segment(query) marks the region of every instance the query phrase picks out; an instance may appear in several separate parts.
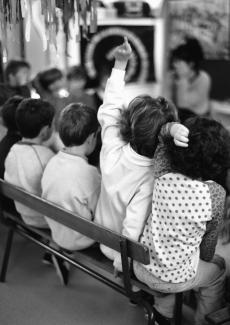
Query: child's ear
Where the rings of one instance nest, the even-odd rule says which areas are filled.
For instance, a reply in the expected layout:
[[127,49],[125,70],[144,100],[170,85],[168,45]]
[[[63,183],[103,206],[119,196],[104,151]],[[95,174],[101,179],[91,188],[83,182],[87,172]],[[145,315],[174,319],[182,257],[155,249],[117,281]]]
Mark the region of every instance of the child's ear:
[[98,131],[96,131],[93,133],[93,137],[96,138],[98,133]]
[[39,135],[42,141],[44,141],[49,140],[47,139],[51,136],[52,130],[51,126],[47,125],[43,127],[40,132]]
[[94,137],[95,137],[95,133],[92,133],[88,136],[87,141],[89,143],[91,143]]

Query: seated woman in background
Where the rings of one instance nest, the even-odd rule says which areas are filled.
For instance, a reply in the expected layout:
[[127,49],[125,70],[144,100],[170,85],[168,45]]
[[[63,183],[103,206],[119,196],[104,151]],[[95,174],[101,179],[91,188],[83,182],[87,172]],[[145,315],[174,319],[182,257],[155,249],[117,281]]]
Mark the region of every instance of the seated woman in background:
[[[186,120],[185,125],[189,131],[189,146],[185,148],[175,146],[171,139],[167,141],[157,149],[155,156],[157,162],[155,166],[161,166],[155,172],[155,182],[152,200],[152,211],[146,223],[140,242],[148,246],[150,251],[150,265],[145,265],[134,263],[134,270],[138,279],[157,291],[168,293],[173,293],[185,291],[192,289],[196,290],[198,298],[194,324],[198,325],[206,324],[204,317],[208,313],[213,312],[223,307],[225,271],[225,264],[222,258],[214,254],[217,241],[219,227],[223,220],[224,213],[225,193],[224,188],[229,159],[229,151],[228,147],[229,135],[220,123],[206,118],[194,117]],[[172,318],[175,295],[169,295],[163,298],[155,297],[155,308],[166,317]]]
[[171,58],[172,66],[173,70],[170,82],[170,87],[171,97],[173,101],[179,109],[179,116],[182,123],[187,118],[196,115],[203,116],[209,114],[210,108],[209,96],[211,85],[211,81],[209,75],[205,71],[201,70],[200,65],[204,58],[203,51],[199,42],[194,38],[186,38],[186,42],[172,51]]

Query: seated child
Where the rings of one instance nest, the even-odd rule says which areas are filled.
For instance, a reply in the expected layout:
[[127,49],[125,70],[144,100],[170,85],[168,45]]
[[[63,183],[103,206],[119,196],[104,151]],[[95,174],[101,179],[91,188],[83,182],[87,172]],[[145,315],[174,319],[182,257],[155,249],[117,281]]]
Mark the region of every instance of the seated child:
[[[7,131],[6,135],[3,138],[0,143],[0,178],[4,179],[5,165],[5,160],[9,152],[11,147],[16,143],[21,140],[21,136],[16,125],[15,114],[16,116],[16,109],[23,99],[23,97],[18,96],[14,96],[12,97],[6,101],[2,108],[1,112],[1,116],[3,121],[4,126],[6,127]],[[5,210],[6,209],[15,212],[15,208],[13,200],[1,196],[1,202]]]
[[[19,105],[16,112],[16,123],[23,140],[13,145],[5,161],[5,171],[4,178],[7,182],[20,187],[29,192],[39,196],[41,195],[41,179],[46,165],[50,159],[54,155],[51,150],[43,146],[42,142],[49,138],[52,131],[51,127],[54,115],[54,109],[52,105],[45,101],[38,99],[24,99]],[[48,227],[47,223],[43,215],[15,201],[16,209],[20,214],[25,223],[35,227],[46,228]]]
[[69,68],[69,69],[66,76],[67,82],[67,86],[69,93],[69,101],[70,99],[73,103],[75,102],[79,102],[83,103],[89,107],[91,107],[97,110],[96,103],[95,103],[93,95],[91,95],[87,92],[85,88],[87,81],[87,75],[85,70],[83,66],[73,66]]
[[[61,113],[59,127],[59,134],[61,139],[65,146],[59,153],[52,158],[46,167],[42,180],[42,197],[76,214],[89,220],[93,220],[100,190],[100,174],[96,168],[88,164],[88,157],[95,148],[98,128],[97,114],[94,110],[81,103],[68,105]],[[50,227],[53,239],[59,246],[72,251],[86,248],[93,244],[93,240],[69,228],[58,223],[51,219],[46,219]]]
[[0,145],[0,178],[3,178],[5,170],[5,160],[9,152],[11,147],[17,142],[21,140],[21,136],[18,130],[16,123],[15,117],[16,113],[16,109],[23,99],[23,97],[18,96],[14,96],[12,97],[6,101],[2,108],[1,112],[1,116],[3,121],[4,126],[7,128],[7,132],[4,138],[1,140]]
[[[124,87],[124,83],[125,69],[132,51],[126,38],[124,44],[115,49],[115,65],[106,87],[103,105],[99,108],[98,117],[102,130],[102,147],[100,159],[100,164],[102,175],[101,193],[99,199],[96,212],[96,222],[108,228],[137,241],[142,232],[146,219],[151,211],[151,202],[154,180],[153,167],[155,163],[153,158],[155,150],[158,144],[158,135],[162,127],[165,123],[177,120],[177,113],[176,108],[165,100],[161,98],[154,99],[149,96],[139,96],[133,99],[126,110],[122,110]],[[113,260],[116,268],[120,265],[120,254],[101,244],[101,251],[109,258]]]
[[4,73],[5,78],[5,82],[4,83],[0,83],[0,105],[2,105],[11,97],[16,95],[21,96],[24,98],[29,98],[30,96],[30,90],[27,84],[28,84],[30,76],[30,65],[28,62],[20,60],[10,60],[7,64]]
[[[206,324],[205,315],[222,307],[223,303],[225,271],[225,264],[221,257],[214,256],[219,227],[223,219],[225,196],[225,191],[223,187],[226,177],[229,162],[228,135],[222,125],[215,121],[199,117],[195,117],[185,121],[185,125],[189,131],[189,148],[181,148],[174,145],[172,141],[168,140],[156,151],[155,158],[162,163],[154,166],[159,167],[155,171],[156,177],[152,200],[152,210],[146,222],[140,242],[149,247],[151,260],[149,265],[134,263],[134,270],[138,279],[157,291],[168,293],[173,293],[196,289],[198,296],[197,309],[195,317],[195,324],[199,325]],[[172,317],[174,301],[174,295],[170,295],[163,298],[155,298],[155,308],[165,316]],[[188,136],[185,129],[184,137]]]

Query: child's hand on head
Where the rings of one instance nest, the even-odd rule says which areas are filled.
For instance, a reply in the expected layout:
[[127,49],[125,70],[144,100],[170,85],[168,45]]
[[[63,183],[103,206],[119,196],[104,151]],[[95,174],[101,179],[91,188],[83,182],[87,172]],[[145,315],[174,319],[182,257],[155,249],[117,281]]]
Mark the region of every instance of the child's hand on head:
[[174,140],[175,145],[182,147],[188,147],[189,138],[188,140],[189,131],[184,125],[177,123],[176,123],[172,125],[170,131],[171,136],[175,139]]
[[132,53],[132,49],[128,41],[127,37],[124,37],[124,41],[122,45],[118,46],[114,51],[114,57],[116,61],[128,61]]

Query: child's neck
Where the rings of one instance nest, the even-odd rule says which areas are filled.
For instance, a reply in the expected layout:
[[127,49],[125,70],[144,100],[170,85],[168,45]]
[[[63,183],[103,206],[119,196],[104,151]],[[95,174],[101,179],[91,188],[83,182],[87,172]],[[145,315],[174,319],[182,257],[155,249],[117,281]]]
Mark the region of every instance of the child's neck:
[[41,137],[32,138],[31,140],[31,138],[27,138],[23,137],[21,141],[24,142],[31,144],[41,145],[43,141],[42,141]]
[[76,156],[82,157],[84,159],[88,160],[87,155],[87,151],[85,146],[83,145],[79,145],[81,146],[77,146],[65,147],[63,151],[69,154]]

